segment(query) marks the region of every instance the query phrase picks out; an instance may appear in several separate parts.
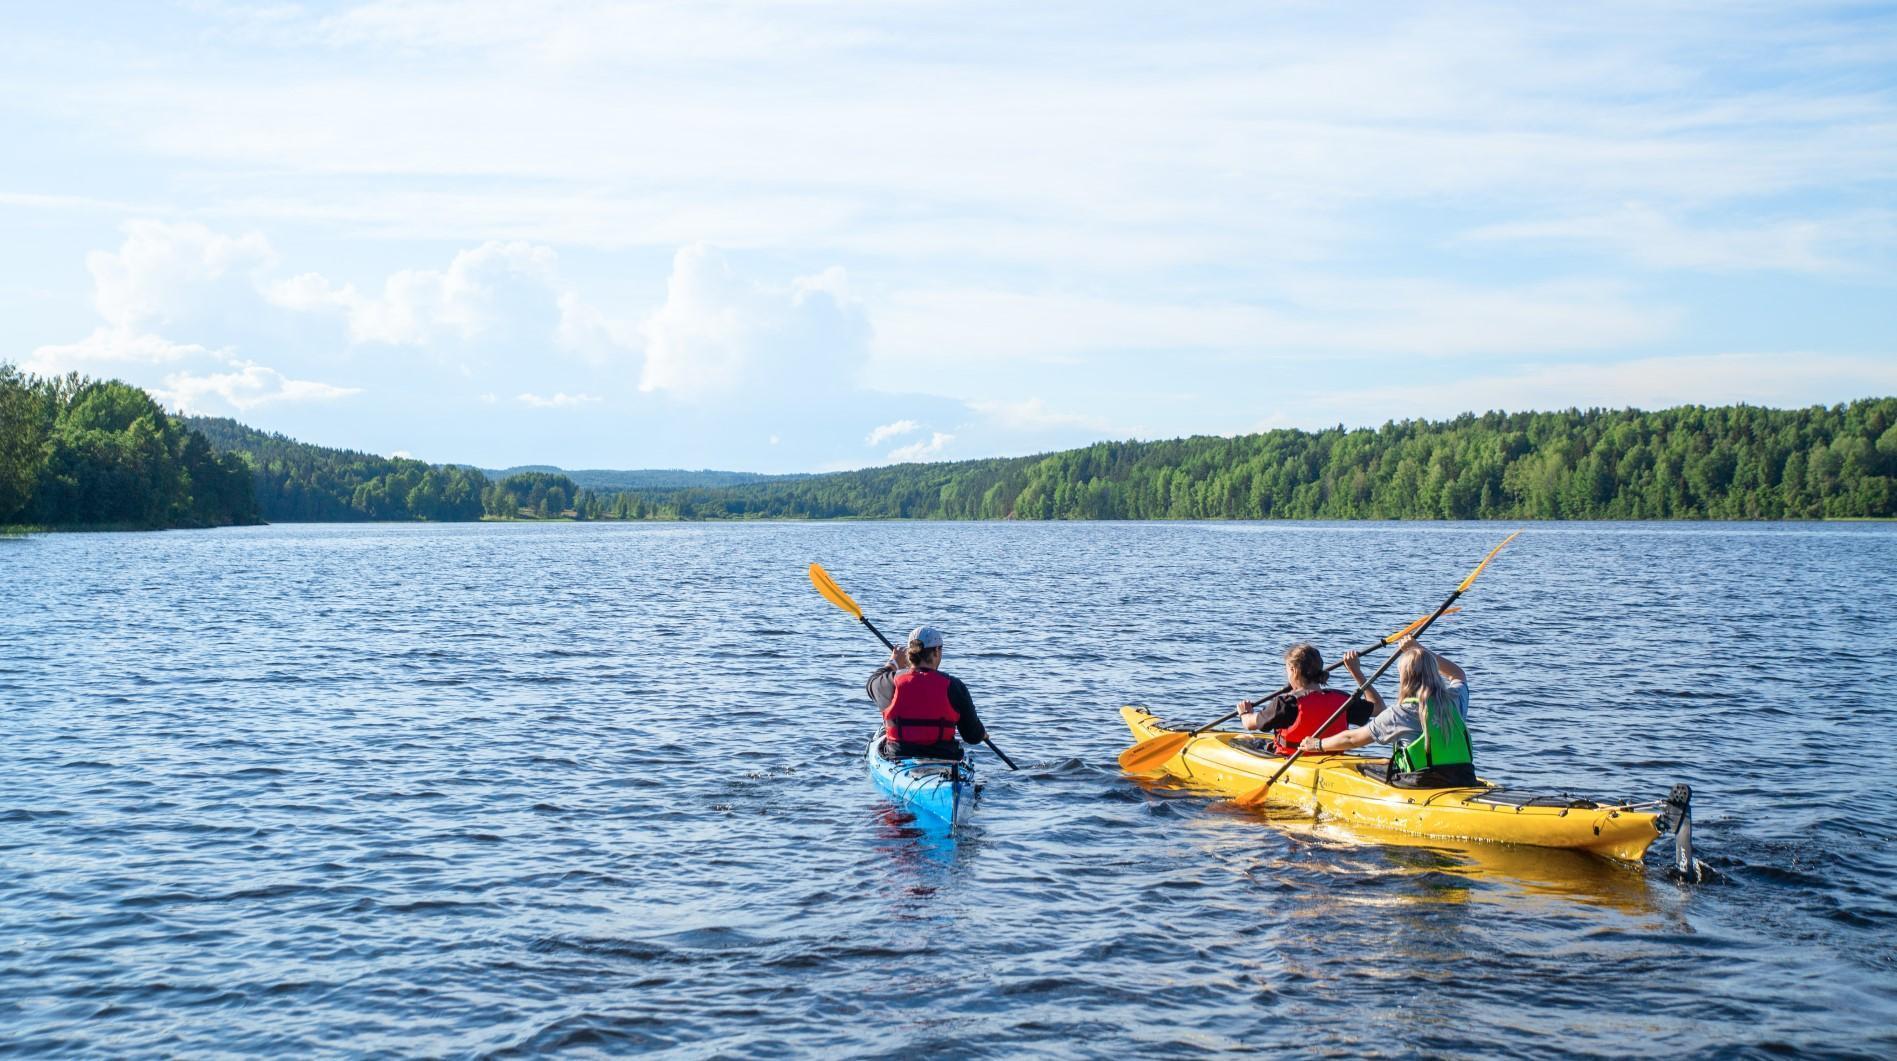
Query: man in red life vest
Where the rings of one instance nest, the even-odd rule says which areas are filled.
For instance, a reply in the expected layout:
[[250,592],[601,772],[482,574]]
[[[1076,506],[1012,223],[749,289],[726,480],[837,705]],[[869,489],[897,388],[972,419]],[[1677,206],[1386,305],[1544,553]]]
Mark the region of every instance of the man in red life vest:
[[865,691],[881,710],[885,723],[884,755],[890,758],[961,758],[964,750],[955,737],[976,744],[986,737],[966,686],[957,678],[939,671],[943,643],[940,632],[927,625],[912,630],[906,648],[896,648],[889,661],[869,676]]
[[[1341,733],[1350,725],[1369,721],[1371,704],[1362,700],[1353,703],[1349,711],[1338,713],[1337,709],[1346,702],[1349,694],[1324,687],[1326,676],[1320,652],[1307,642],[1292,645],[1285,653],[1286,682],[1290,691],[1260,705],[1243,699],[1237,705],[1245,729],[1273,731],[1274,751],[1287,757],[1296,751],[1300,742],[1308,737],[1324,737]],[[1350,651],[1342,659],[1358,685],[1363,679],[1356,651]]]

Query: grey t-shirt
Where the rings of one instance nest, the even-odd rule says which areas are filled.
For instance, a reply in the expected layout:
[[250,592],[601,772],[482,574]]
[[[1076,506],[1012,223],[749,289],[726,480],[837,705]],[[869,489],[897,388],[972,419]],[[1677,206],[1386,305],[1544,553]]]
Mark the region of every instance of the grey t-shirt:
[[[1410,742],[1421,736],[1422,724],[1419,704],[1412,702],[1391,704],[1370,720],[1368,730],[1373,740],[1379,743],[1395,745],[1399,742]],[[1453,680],[1446,683],[1447,690],[1456,710],[1466,724],[1469,695],[1466,682]]]

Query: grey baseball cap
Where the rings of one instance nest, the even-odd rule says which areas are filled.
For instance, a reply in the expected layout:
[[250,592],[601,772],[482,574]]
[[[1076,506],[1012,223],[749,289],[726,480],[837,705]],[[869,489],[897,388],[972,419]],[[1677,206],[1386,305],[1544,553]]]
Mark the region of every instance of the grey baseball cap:
[[924,625],[916,628],[910,632],[908,640],[912,643],[919,643],[925,649],[941,648],[943,642],[942,635],[938,630],[930,626]]

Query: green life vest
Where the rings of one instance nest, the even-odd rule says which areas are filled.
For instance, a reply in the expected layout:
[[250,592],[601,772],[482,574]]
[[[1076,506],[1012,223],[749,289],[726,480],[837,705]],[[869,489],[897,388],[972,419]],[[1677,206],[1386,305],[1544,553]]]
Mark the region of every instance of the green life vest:
[[[1430,723],[1424,726],[1422,735],[1396,749],[1390,766],[1391,772],[1418,772],[1433,767],[1460,765],[1473,765],[1472,747],[1465,723],[1453,700],[1445,698],[1430,703]],[[1420,703],[1413,697],[1402,700],[1403,704]]]

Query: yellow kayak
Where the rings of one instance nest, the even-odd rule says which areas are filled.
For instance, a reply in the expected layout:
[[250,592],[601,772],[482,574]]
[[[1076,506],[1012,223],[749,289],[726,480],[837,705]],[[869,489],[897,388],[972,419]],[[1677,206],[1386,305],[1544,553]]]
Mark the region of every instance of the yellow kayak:
[[[1299,806],[1314,814],[1419,836],[1478,840],[1574,850],[1637,862],[1658,837],[1675,832],[1682,844],[1681,856],[1691,865],[1690,849],[1686,844],[1690,792],[1681,784],[1668,799],[1636,804],[1601,802],[1565,796],[1529,796],[1484,781],[1480,787],[1422,789],[1393,787],[1379,778],[1389,760],[1350,754],[1307,754],[1298,758],[1272,788],[1273,801]],[[1257,789],[1286,763],[1270,750],[1269,738],[1254,734],[1214,731],[1192,737],[1164,767],[1166,773],[1233,797]],[[1176,731],[1142,708],[1129,706],[1121,710],[1136,742]]]

